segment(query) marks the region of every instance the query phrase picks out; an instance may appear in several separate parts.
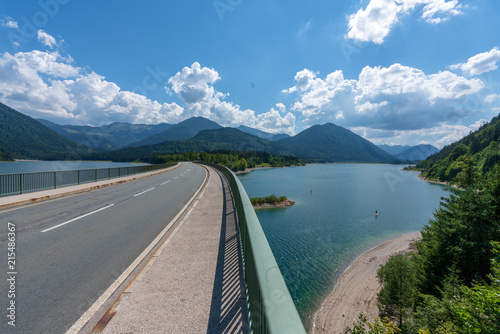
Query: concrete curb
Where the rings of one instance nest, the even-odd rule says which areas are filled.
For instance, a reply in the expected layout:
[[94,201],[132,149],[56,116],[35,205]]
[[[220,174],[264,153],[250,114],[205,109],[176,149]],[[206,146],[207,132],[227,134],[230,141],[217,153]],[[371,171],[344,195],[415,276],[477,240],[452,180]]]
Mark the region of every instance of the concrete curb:
[[0,210],[8,209],[24,205],[37,203],[45,201],[69,196],[104,188],[110,186],[116,185],[133,181],[167,172],[180,167],[180,162],[175,166],[151,172],[139,174],[108,180],[89,183],[80,185],[64,187],[36,192],[10,196],[0,197]]

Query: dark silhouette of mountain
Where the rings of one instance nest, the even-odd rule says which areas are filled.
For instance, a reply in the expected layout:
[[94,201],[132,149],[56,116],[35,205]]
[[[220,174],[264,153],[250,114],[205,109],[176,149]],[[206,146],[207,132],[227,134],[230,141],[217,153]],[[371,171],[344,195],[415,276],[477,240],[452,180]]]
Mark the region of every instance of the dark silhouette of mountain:
[[133,124],[118,122],[97,127],[89,126],[67,125],[60,125],[40,118],[38,121],[48,127],[67,138],[79,143],[95,148],[109,150],[114,150],[126,146],[130,144],[147,138],[158,133],[166,130],[172,127],[173,125],[163,123],[155,125],[141,124]]
[[13,157],[17,159],[44,159],[46,160],[55,159],[59,160],[64,159],[79,160],[85,155],[92,152],[88,147],[74,142],[60,135],[29,116],[20,113],[4,104],[0,103],[0,148],[8,153]]
[[255,136],[273,141],[281,140],[282,139],[288,138],[291,137],[287,134],[279,133],[281,134],[274,134],[259,130],[249,127],[242,125],[240,125],[237,129],[241,131]]
[[379,163],[383,162],[388,163],[396,160],[393,156],[379,148],[374,144],[354,133],[344,128],[330,123],[322,125],[315,125],[290,138],[280,140],[274,143],[282,145],[290,149],[294,155],[301,158],[313,160],[319,162],[375,162]]
[[395,155],[398,159],[402,160],[411,161],[419,161],[424,160],[433,154],[439,152],[439,149],[431,145],[421,144],[422,145],[412,146],[401,152]]
[[135,147],[147,145],[152,145],[169,141],[176,141],[185,140],[193,137],[203,130],[210,130],[223,128],[220,125],[203,117],[192,117],[173,126],[166,130],[149,137],[143,140],[133,143],[127,146]]

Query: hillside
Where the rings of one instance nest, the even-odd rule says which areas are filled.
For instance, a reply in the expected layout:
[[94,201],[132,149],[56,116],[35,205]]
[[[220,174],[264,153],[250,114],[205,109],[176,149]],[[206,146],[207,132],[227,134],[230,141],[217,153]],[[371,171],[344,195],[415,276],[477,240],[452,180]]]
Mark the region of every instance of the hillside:
[[366,162],[387,163],[396,161],[394,157],[367,140],[344,128],[329,123],[324,125],[316,125],[307,129],[293,137],[280,140],[274,143],[287,147],[296,157],[313,160],[317,162]]
[[113,152],[113,159],[117,161],[129,161],[135,157],[146,158],[150,159],[155,156],[161,154],[167,154],[184,153],[192,151],[198,152],[224,150],[235,151],[259,151],[282,155],[289,155],[291,154],[279,145],[275,145],[273,142],[243,132],[234,128],[223,128],[214,130],[204,130],[200,132],[192,138],[180,141],[167,141],[159,144],[137,147],[132,147],[119,150]]
[[179,141],[188,139],[193,137],[203,130],[208,130],[219,129],[223,127],[218,124],[203,117],[193,117],[172,126],[164,131],[151,136],[143,140],[135,142],[128,146],[137,147],[147,145],[152,145],[162,143],[168,141]]
[[109,150],[114,150],[126,146],[130,144],[147,138],[158,133],[166,130],[172,127],[173,125],[163,123],[155,125],[141,124],[133,124],[117,122],[107,125],[97,127],[91,126],[65,125],[60,125],[40,118],[38,121],[53,130],[67,138],[76,142],[95,148]]
[[13,157],[7,152],[3,150],[0,149],[0,162],[5,162],[14,161]]
[[79,159],[82,155],[92,152],[88,147],[78,144],[58,134],[32,118],[16,111],[10,108],[4,104],[0,102],[0,149],[6,151],[13,157],[17,159]]
[[482,126],[476,131],[458,141],[443,148],[442,150],[417,164],[416,168],[422,171],[423,176],[429,179],[454,183],[459,181],[459,175],[466,166],[467,157],[472,157],[473,162],[478,173],[485,178],[489,178],[493,172],[495,167],[500,165],[500,115],[492,119],[491,122]]
[[237,129],[241,131],[261,138],[266,139],[273,141],[281,140],[287,138],[291,137],[287,134],[279,133],[281,134],[273,134],[242,125],[240,125]]

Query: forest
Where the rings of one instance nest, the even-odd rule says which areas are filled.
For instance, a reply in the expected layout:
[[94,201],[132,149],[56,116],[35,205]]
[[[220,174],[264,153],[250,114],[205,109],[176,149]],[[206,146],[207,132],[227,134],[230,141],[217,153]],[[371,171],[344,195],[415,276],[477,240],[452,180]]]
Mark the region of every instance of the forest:
[[158,155],[153,159],[153,163],[168,163],[182,161],[199,161],[219,164],[225,166],[234,171],[243,171],[248,168],[263,167],[277,167],[300,166],[304,165],[304,162],[299,158],[287,156],[274,156],[267,152],[249,151],[240,151],[218,150],[216,151],[212,151],[199,153],[195,152],[190,152],[182,154],[162,155]]

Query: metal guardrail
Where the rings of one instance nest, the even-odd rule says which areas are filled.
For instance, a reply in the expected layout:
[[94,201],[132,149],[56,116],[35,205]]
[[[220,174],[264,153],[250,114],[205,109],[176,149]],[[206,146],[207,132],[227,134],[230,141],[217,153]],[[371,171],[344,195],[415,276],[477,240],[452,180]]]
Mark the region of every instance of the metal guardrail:
[[173,162],[168,164],[164,164],[124,167],[120,167],[93,169],[43,172],[10,174],[4,174],[0,175],[0,196],[14,195],[43,190],[52,189],[74,185],[105,180],[127,176],[167,168],[173,166]]
[[216,169],[222,173],[230,185],[235,203],[244,261],[244,274],[247,287],[247,292],[249,303],[249,316],[251,327],[253,333],[290,334],[305,334],[306,332],[274,256],[269,245],[256,214],[245,190],[239,179],[227,167],[208,163],[203,163]]

